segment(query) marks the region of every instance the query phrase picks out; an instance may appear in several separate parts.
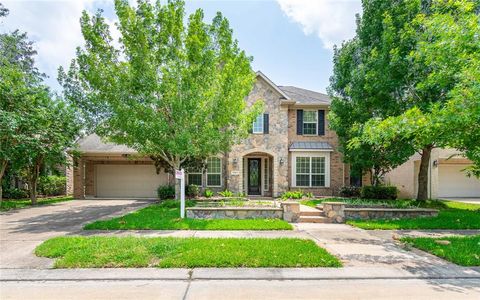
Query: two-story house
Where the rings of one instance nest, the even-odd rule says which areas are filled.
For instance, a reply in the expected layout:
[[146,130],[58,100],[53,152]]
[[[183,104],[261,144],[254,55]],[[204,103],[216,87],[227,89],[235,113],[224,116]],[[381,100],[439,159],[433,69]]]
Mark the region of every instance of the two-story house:
[[[329,129],[327,116],[331,100],[325,94],[290,86],[277,86],[262,73],[257,71],[257,80],[252,91],[246,100],[250,104],[261,98],[265,104],[265,110],[253,123],[250,135],[240,144],[233,146],[229,153],[207,158],[207,169],[187,174],[187,184],[194,184],[216,191],[227,189],[237,193],[242,192],[248,195],[276,197],[291,189],[300,189],[311,192],[316,195],[337,195],[339,188],[349,183],[349,167],[342,162],[341,155],[337,150],[338,139],[335,133]],[[76,163],[76,167],[68,172],[68,188],[79,200],[86,197],[109,198],[127,197],[132,198],[155,197],[158,185],[173,183],[172,176],[164,172],[157,174],[151,160],[136,156],[134,150],[125,146],[102,142],[98,136],[90,135],[79,141],[78,145],[82,155]]]

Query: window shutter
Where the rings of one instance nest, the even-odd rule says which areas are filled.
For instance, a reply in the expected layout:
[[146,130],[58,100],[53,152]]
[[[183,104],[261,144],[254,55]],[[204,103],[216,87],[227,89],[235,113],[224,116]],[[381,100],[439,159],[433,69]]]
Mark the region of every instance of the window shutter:
[[298,111],[297,109],[297,135],[303,135],[303,110],[299,109]]
[[325,135],[325,110],[318,110],[318,135]]
[[269,132],[269,114],[267,113],[264,114],[264,120],[263,118],[264,124],[263,123],[264,127],[263,125],[264,130],[264,134],[268,134]]

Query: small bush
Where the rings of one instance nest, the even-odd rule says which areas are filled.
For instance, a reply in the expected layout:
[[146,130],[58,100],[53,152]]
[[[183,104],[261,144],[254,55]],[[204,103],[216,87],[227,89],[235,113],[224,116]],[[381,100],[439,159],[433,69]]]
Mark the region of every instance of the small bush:
[[[161,202],[160,206],[166,208],[180,208],[180,201],[178,200],[166,200]],[[191,207],[195,205],[195,201],[191,200],[186,200],[185,202],[185,206],[187,207]]]
[[45,196],[56,196],[65,194],[66,186],[66,177],[64,176],[58,176],[50,175],[48,176],[43,176],[39,178],[38,187],[38,189],[39,193]]
[[207,198],[210,198],[214,196],[213,190],[212,192],[210,189],[206,189],[204,192],[204,196]]
[[227,190],[217,193],[223,197],[233,197],[234,195],[234,193],[228,190]]
[[158,197],[160,200],[171,199],[175,198],[175,187],[170,185],[166,185],[162,186],[159,186],[157,190],[157,193]]
[[360,197],[364,199],[385,199],[394,200],[397,198],[398,190],[395,186],[364,186],[363,188],[362,186],[360,193]]
[[283,199],[302,199],[305,194],[304,193],[302,190],[297,190],[295,191],[288,191],[283,193],[281,197]]
[[29,194],[27,190],[16,188],[11,188],[3,190],[3,197],[7,199],[21,199],[28,198],[29,196]]
[[360,197],[360,187],[352,186],[345,186],[340,189],[340,196],[342,197],[346,197],[350,198],[354,197],[356,198]]
[[200,195],[200,187],[197,185],[191,184],[187,186],[186,185],[186,189],[185,194],[190,197],[196,198],[197,197]]
[[314,198],[314,197],[313,193],[309,192],[308,192],[303,195],[307,198],[311,198],[310,199]]

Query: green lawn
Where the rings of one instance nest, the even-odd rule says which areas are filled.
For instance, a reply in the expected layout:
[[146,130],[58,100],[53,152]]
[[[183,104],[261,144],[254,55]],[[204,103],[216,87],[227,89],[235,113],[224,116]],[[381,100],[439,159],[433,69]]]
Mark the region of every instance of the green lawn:
[[57,237],[46,241],[36,248],[35,255],[43,257],[56,258],[55,268],[98,268],[113,267],[117,268],[138,267],[155,267],[168,268],[183,267],[187,268],[200,267],[342,267],[341,261],[310,240],[287,238],[272,239],[264,238],[156,238],[130,237]]
[[432,217],[408,219],[384,220],[367,220],[363,221],[350,220],[346,222],[349,224],[364,229],[381,229],[385,230],[408,229],[480,229],[480,205],[474,204],[470,204],[448,201],[429,201],[419,207],[431,208],[435,208],[440,210],[437,217]]
[[[3,199],[1,203],[0,204],[0,211],[7,211],[13,209],[17,209],[30,207],[32,206],[31,201],[30,199],[8,200]],[[63,197],[58,197],[38,198],[37,201],[37,205],[43,205],[52,204],[54,203],[66,201],[73,200],[73,196],[61,196]]]
[[[480,266],[480,235],[475,236],[455,237],[433,238],[414,238],[406,237],[401,239],[402,241],[407,243],[410,245],[445,259],[459,265],[466,266]],[[436,243],[440,240],[451,242],[448,245]]]
[[[83,228],[89,230],[95,229],[98,230],[124,230],[128,229],[147,230],[243,230],[292,230],[292,226],[287,222],[277,219],[254,219],[242,220],[220,219],[205,220],[197,219],[181,219],[177,201],[166,201],[160,204],[155,204],[126,215],[108,220],[98,221],[88,224]],[[195,204],[191,201],[187,201],[187,207]]]

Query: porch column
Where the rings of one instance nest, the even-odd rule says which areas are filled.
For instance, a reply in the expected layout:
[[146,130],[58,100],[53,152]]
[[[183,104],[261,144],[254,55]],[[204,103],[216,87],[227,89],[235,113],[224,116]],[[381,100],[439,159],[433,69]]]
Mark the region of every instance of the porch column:
[[79,158],[74,159],[73,172],[73,183],[74,189],[73,194],[75,199],[85,199],[85,190],[84,169],[84,163],[83,159]]
[[273,160],[273,176],[272,195],[274,197],[278,197],[278,179],[279,161],[280,157],[279,157],[276,155],[274,155],[272,160]]

